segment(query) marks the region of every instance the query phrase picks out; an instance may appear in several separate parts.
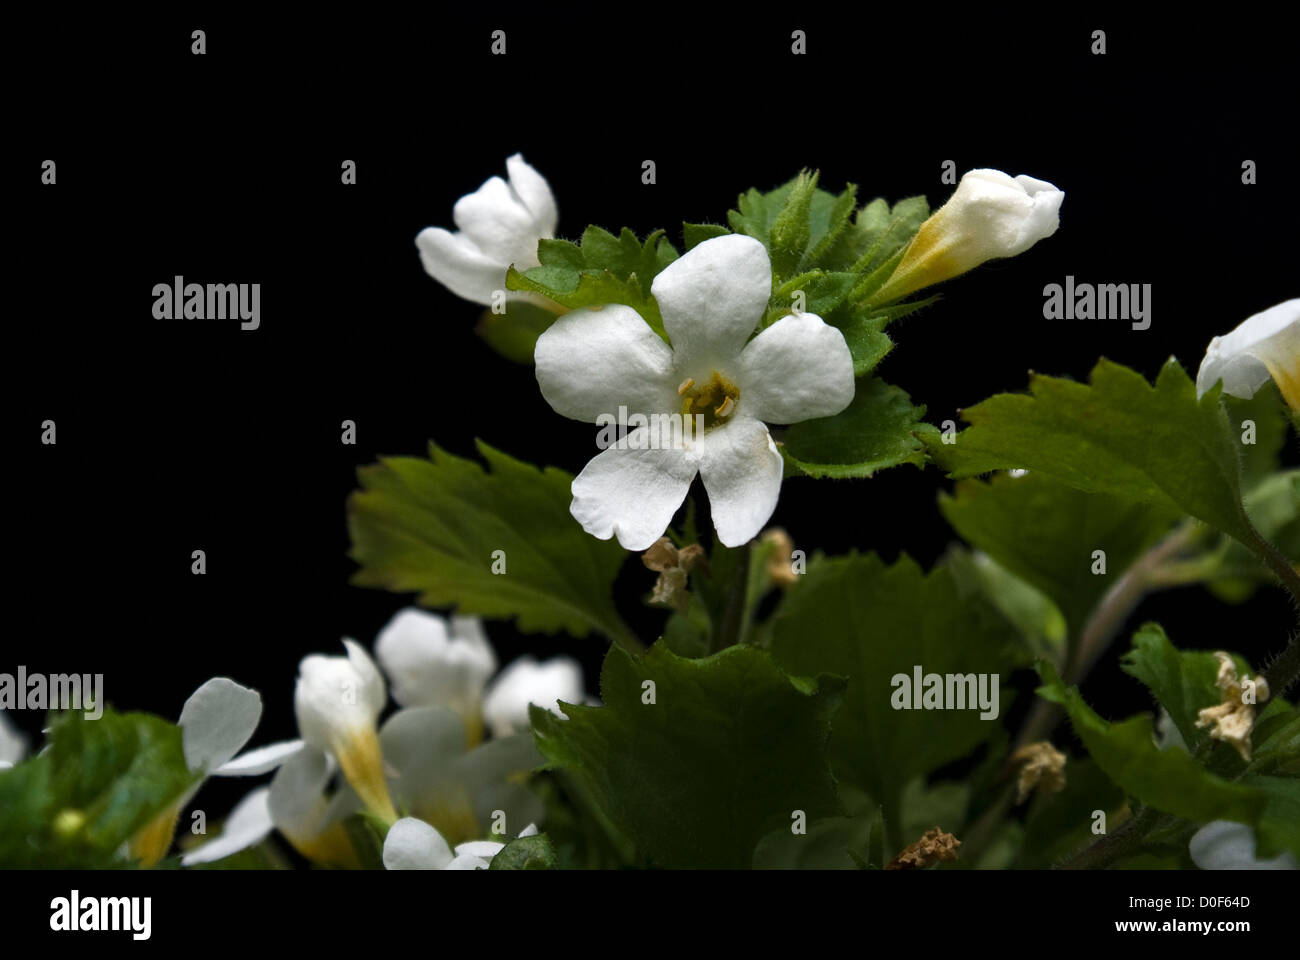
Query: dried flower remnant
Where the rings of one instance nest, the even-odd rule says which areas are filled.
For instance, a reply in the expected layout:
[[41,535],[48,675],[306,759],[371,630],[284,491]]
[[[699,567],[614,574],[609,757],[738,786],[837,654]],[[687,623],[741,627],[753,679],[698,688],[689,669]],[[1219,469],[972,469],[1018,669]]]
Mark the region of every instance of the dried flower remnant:
[[661,537],[642,556],[642,562],[649,569],[659,574],[652,593],[651,602],[672,607],[684,613],[689,606],[688,575],[699,564],[706,563],[703,548],[697,543],[678,550],[667,537]]
[[1066,757],[1049,742],[1040,741],[1022,747],[1015,751],[1011,758],[1013,763],[1021,764],[1017,784],[1017,804],[1023,804],[1036,788],[1045,793],[1058,793],[1066,786],[1064,770]]
[[951,834],[944,832],[937,826],[927,831],[918,841],[908,846],[883,869],[890,870],[924,869],[941,862],[950,862],[957,858],[957,849],[962,843]]
[[1218,652],[1214,655],[1220,660],[1216,682],[1221,694],[1221,704],[1199,710],[1196,726],[1200,728],[1210,728],[1209,737],[1231,744],[1245,762],[1251,759],[1251,734],[1255,719],[1255,702],[1265,702],[1269,697],[1269,689],[1266,681],[1261,675],[1252,679],[1249,675],[1239,678],[1233,659],[1226,652]]

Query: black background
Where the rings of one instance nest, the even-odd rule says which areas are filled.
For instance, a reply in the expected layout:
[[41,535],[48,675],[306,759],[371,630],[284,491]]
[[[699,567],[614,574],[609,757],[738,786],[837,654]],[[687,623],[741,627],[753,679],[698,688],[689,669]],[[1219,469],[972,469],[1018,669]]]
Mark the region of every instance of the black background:
[[[1083,379],[1102,354],[1152,377],[1171,353],[1193,373],[1211,336],[1296,293],[1296,95],[1281,21],[1141,23],[1111,14],[960,17],[929,9],[883,17],[874,9],[704,16],[695,7],[657,14],[651,5],[458,14],[306,13],[285,20],[207,15],[61,17],[10,25],[13,109],[4,163],[10,204],[5,440],[9,478],[9,622],[0,671],[103,673],[110,703],[172,717],[205,678],[225,674],[262,691],[266,710],[255,743],[293,736],[292,689],[299,658],[351,636],[365,644],[409,598],[352,587],[344,507],[358,467],[386,454],[422,454],[427,440],[469,456],[476,436],[523,459],[576,472],[594,452],[594,428],[558,417],[541,399],[530,369],[503,361],[473,334],[479,307],[457,299],[424,273],[413,240],[423,226],[451,226],[451,207],[519,151],[550,181],[560,208],[559,236],[575,238],[588,223],[679,235],[681,220],[722,222],[744,188],[771,189],[803,167],[818,168],[828,190],[857,182],[861,199],[925,194],[936,208],[953,189],[939,180],[943,160],[1046,178],[1066,191],[1059,233],[1017,258],[993,263],[943,287],[942,301],[890,329],[898,346],[877,371],[941,420],[997,391],[1025,389],[1027,369]],[[943,475],[902,466],[860,482],[787,482],[774,518],[807,550],[872,549],[933,564],[953,537],[934,506]],[[1179,647],[1233,647],[1251,656],[1279,646],[1292,617],[1281,591],[1264,589],[1245,607],[1224,607],[1196,588],[1150,597],[1135,619],[1161,619]],[[1140,333],[1124,321],[1044,321],[1042,287],[1070,274],[1080,281],[1153,284],[1153,325]],[[179,274],[193,282],[261,282],[262,328],[244,333],[236,321],[154,320],[151,287]],[[520,635],[497,621],[488,627],[502,659],[567,652],[584,660],[593,692],[604,642]],[[1084,690],[1107,716],[1149,708],[1143,691],[1106,659]],[[663,616],[639,605],[649,577],[630,562],[619,582],[620,609],[648,640]],[[221,810],[247,786],[212,783],[204,797]],[[207,29],[207,55],[190,55],[190,30]],[[507,30],[508,55],[490,56],[490,32]],[[808,55],[789,54],[793,28],[808,31]],[[357,446],[339,444],[341,420],[357,421]],[[208,575],[190,575],[191,550],[207,551]],[[1108,54],[1088,53],[1095,28],[1108,30]],[[58,185],[40,185],[43,159],[57,160]],[[57,421],[58,445],[41,446],[39,424]],[[339,183],[344,159],[357,161],[357,186]],[[1244,159],[1258,163],[1258,184],[1240,183]],[[657,162],[657,184],[641,184],[643,160]],[[13,718],[35,735],[40,717]]]

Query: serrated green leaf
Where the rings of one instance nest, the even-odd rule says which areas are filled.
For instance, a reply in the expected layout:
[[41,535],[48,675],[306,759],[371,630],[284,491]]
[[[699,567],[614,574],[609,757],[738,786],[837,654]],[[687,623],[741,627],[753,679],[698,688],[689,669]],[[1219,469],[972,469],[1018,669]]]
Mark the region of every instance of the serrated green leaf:
[[[1084,492],[1046,475],[1032,472],[1019,478],[1002,472],[990,481],[965,480],[958,483],[952,495],[940,494],[939,507],[946,519],[966,541],[994,558],[998,563],[1048,595],[1065,615],[1071,637],[1077,640],[1093,607],[1140,555],[1166,531],[1179,514],[1160,505],[1146,504],[1111,495]],[[1094,574],[1094,551],[1105,551],[1105,574]]]
[[544,834],[526,837],[521,837],[507,843],[502,850],[493,857],[488,870],[546,870],[559,869],[556,853],[548,837]]
[[1213,653],[1196,651],[1183,652],[1175,648],[1159,624],[1147,622],[1133,635],[1133,648],[1121,659],[1122,669],[1146,685],[1160,705],[1168,712],[1189,750],[1194,753],[1209,739],[1207,730],[1196,727],[1199,710],[1219,704],[1221,697],[1217,684],[1219,661]]
[[878,198],[859,211],[852,229],[845,233],[853,258],[848,269],[868,275],[899,255],[929,215],[929,206],[925,196],[914,196],[899,201],[891,207],[882,199]]
[[87,868],[122,864],[117,855],[121,846],[179,802],[200,779],[186,767],[180,727],[145,713],[119,713],[107,708],[99,718],[88,721],[80,710],[63,713],[53,719],[44,750],[8,771],[0,771],[0,867]]
[[548,267],[534,267],[522,275],[511,266],[507,274],[506,289],[535,292],[570,309],[615,303],[627,305],[635,310],[660,337],[667,339],[656,300],[642,292],[636,278],[622,279],[609,272],[584,271],[580,272]]
[[[561,704],[566,720],[534,706],[531,716],[539,750],[551,763],[580,779],[607,816],[651,864],[664,867],[746,868],[761,837],[781,824],[789,826],[794,810],[803,810],[810,821],[841,814],[825,753],[830,719],[841,683],[827,676],[817,682],[795,681],[780,671],[768,654],[750,646],[733,646],[702,660],[681,659],[658,642],[641,658],[611,647],[600,680],[603,707]],[[653,704],[644,700],[653,688]]]
[[[894,677],[901,674],[911,683],[916,666],[926,674],[1003,676],[1026,657],[1004,618],[978,592],[963,593],[946,567],[927,574],[905,554],[892,567],[870,554],[831,558],[815,557],[797,583],[789,588],[772,620],[772,650],[779,663],[790,672],[808,675],[824,672],[847,677],[844,704],[834,719],[831,746],[832,763],[838,779],[858,786],[887,805],[899,797],[906,783],[964,755],[989,738],[998,726],[996,718],[980,720],[981,709],[893,709]],[[1006,710],[1007,691],[1002,690],[999,711]]]
[[1153,387],[1135,371],[1103,359],[1093,370],[1090,385],[1044,376],[1033,376],[1030,395],[999,394],[962,413],[971,426],[958,435],[955,444],[930,443],[931,457],[957,479],[1001,469],[1022,468],[1041,472],[1082,490],[1126,498],[1188,513],[1250,545],[1252,532],[1241,504],[1237,443],[1214,389],[1198,402],[1194,384],[1174,359],[1166,362]]
[[786,432],[781,449],[786,461],[801,472],[814,477],[869,477],[878,470],[907,463],[920,467],[925,463],[925,445],[915,435],[936,429],[922,421],[926,408],[913,405],[905,391],[873,378],[858,381],[854,399],[848,408],[835,416],[811,420],[791,426]]
[[[612,583],[626,555],[617,543],[588,537],[569,514],[571,474],[552,467],[540,470],[479,442],[477,446],[490,470],[472,460],[454,456],[431,444],[429,458],[393,457],[357,471],[363,488],[349,498],[348,522],[352,540],[351,557],[361,565],[352,583],[396,591],[419,591],[419,602],[432,607],[455,606],[461,613],[491,618],[516,618],[520,631],[550,633],[564,631],[581,638],[594,629],[619,642],[636,644],[612,605]],[[505,575],[493,574],[494,554],[504,551]]]
[[1226,819],[1255,824],[1265,804],[1265,798],[1259,790],[1223,779],[1209,772],[1184,751],[1175,749],[1160,751],[1154,740],[1150,715],[1139,715],[1119,723],[1109,723],[1094,712],[1083,700],[1076,687],[1065,687],[1049,664],[1039,662],[1039,673],[1045,684],[1038,691],[1039,695],[1064,707],[1078,736],[1094,761],[1116,784],[1151,807],[1197,822]]

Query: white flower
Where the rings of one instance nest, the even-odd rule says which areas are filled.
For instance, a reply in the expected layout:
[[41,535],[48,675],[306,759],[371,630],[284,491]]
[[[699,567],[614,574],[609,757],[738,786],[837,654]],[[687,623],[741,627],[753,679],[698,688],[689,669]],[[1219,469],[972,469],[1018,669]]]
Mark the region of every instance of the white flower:
[[1297,869],[1297,859],[1288,852],[1269,860],[1260,860],[1255,857],[1256,841],[1254,831],[1248,825],[1227,821],[1213,821],[1200,828],[1190,839],[1189,854],[1199,868],[1205,870],[1274,869]]
[[13,727],[5,717],[4,711],[0,711],[0,770],[6,769],[13,766],[22,761],[26,753],[26,738],[20,731]]
[[1300,410],[1300,298],[1286,301],[1250,317],[1225,336],[1215,336],[1209,344],[1197,376],[1198,399],[1221,379],[1224,393],[1241,398],[1250,398],[1271,376],[1293,410]]
[[511,264],[521,271],[538,265],[536,252],[539,239],[552,237],[558,221],[556,202],[546,180],[517,153],[506,160],[509,184],[494,175],[475,192],[461,198],[452,210],[457,232],[431,227],[421,231],[416,240],[425,270],[459,297],[488,306],[495,291],[504,289],[507,269]]
[[219,860],[259,843],[271,832],[272,824],[269,803],[270,787],[261,787],[247,794],[227,817],[220,835],[182,856],[181,862],[184,867]]
[[[486,869],[493,857],[503,849],[504,844],[492,841],[472,841],[456,845],[454,855],[451,847],[436,828],[417,818],[409,817],[397,821],[389,830],[383,848],[383,863],[388,870],[467,870]],[[535,835],[537,831],[536,825],[530,824],[519,836],[523,837]]]
[[536,373],[543,396],[559,414],[588,422],[615,416],[622,404],[633,414],[704,416],[704,433],[654,445],[645,425],[631,430],[626,443],[609,447],[592,459],[572,484],[572,514],[590,534],[604,540],[616,535],[624,549],[644,551],[663,534],[697,473],[702,475],[719,539],[727,546],[741,546],[757,534],[776,508],[784,464],[765,424],[794,422],[837,414],[851,403],[854,393],[853,359],[841,333],[812,314],[788,315],[750,339],[769,301],[772,279],[768,254],[760,241],[741,235],[726,235],[703,242],[659,273],[651,286],[673,346],[667,346],[632,308],[616,304],[575,310],[561,317],[540,336],[535,349]]
[[994,169],[977,169],[966,172],[948,202],[922,224],[886,285],[871,298],[876,302],[895,301],[921,288],[955,277],[989,260],[1018,255],[1057,231],[1064,192],[1047,182],[1024,175],[1013,177]]
[[453,616],[449,625],[442,617],[411,607],[397,613],[378,635],[375,648],[377,657],[390,681],[392,698],[401,706],[444,705],[465,717],[479,713],[486,682],[497,669],[497,660],[478,618]]
[[559,657],[540,663],[533,657],[526,655],[514,661],[495,679],[483,705],[485,720],[494,737],[503,737],[518,732],[531,730],[528,705],[532,704],[558,713],[558,702],[579,703],[585,699],[584,682],[581,666],[572,658]]
[[330,657],[314,654],[301,660],[294,698],[295,708],[300,734],[307,744],[333,755],[338,761],[345,776],[371,810],[390,820],[396,819],[383,777],[383,761],[376,729],[377,719],[387,701],[384,680],[378,668],[362,647],[350,640],[344,640],[348,657]]

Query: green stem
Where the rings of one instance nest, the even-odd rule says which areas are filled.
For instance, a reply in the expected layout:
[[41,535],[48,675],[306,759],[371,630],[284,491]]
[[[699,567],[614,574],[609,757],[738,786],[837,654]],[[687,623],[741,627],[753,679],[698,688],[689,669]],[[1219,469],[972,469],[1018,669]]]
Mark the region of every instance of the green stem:
[[[1248,544],[1278,578],[1290,594],[1297,610],[1300,610],[1300,574],[1272,543],[1265,539],[1253,526],[1247,525],[1252,542]],[[1284,650],[1269,665],[1264,674],[1273,695],[1282,695],[1300,680],[1300,631],[1293,634]]]
[[723,618],[718,630],[714,633],[714,641],[711,652],[715,652],[739,644],[743,639],[746,604],[748,587],[751,548],[748,543],[736,550],[736,563],[729,586]]

